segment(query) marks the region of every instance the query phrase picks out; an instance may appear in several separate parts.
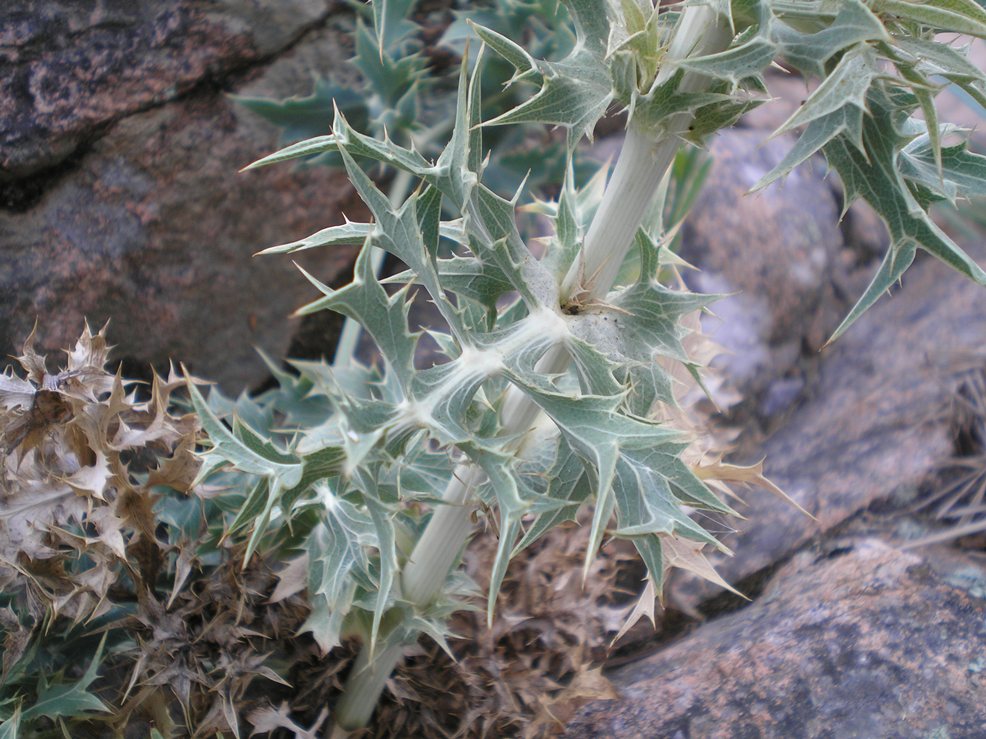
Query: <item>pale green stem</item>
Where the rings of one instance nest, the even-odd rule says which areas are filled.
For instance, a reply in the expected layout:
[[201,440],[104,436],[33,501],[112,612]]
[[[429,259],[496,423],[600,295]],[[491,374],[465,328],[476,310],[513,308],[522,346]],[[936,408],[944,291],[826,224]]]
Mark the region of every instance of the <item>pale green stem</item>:
[[336,728],[332,735],[333,739],[339,739],[348,735],[348,731],[360,728],[369,722],[386,682],[403,653],[404,644],[397,644],[373,655],[371,660],[369,649],[362,649],[352,668],[352,672],[347,680],[345,692],[337,706],[335,718]]
[[[651,206],[664,176],[682,145],[680,135],[686,131],[692,117],[689,113],[679,113],[662,122],[661,137],[632,125],[628,129],[619,157],[604,198],[591,224],[578,258],[563,281],[561,291],[562,301],[603,298],[613,284],[637,230]],[[686,9],[667,54],[667,60],[654,84],[662,84],[675,73],[674,60],[716,52],[726,47],[730,39],[728,27],[708,6],[694,6]],[[685,92],[699,91],[708,81],[699,74],[687,73],[683,77],[678,89]]]
[[[628,132],[610,183],[587,235],[579,257],[563,283],[563,296],[578,294],[593,299],[603,298],[612,286],[622,262],[682,141],[676,136],[688,126],[688,114],[672,119],[669,134],[658,141],[633,127]],[[438,507],[415,547],[402,573],[402,598],[425,608],[436,599],[473,531],[472,502],[474,488],[484,480],[483,472],[471,464],[459,464],[443,495],[444,505]],[[347,683],[335,714],[337,724],[352,729],[367,724],[388,676],[401,658],[401,650],[393,647],[375,656],[371,665],[367,666],[369,650],[365,645]],[[724,49],[731,37],[717,15],[704,5],[686,8],[667,57],[672,59]],[[541,409],[518,389],[510,387],[502,409],[504,434],[521,434],[534,426]],[[553,346],[538,363],[538,371],[549,374],[565,371],[570,358],[563,346]],[[686,75],[681,84],[691,90],[702,85],[700,76]],[[660,80],[665,80],[673,70],[668,70]]]

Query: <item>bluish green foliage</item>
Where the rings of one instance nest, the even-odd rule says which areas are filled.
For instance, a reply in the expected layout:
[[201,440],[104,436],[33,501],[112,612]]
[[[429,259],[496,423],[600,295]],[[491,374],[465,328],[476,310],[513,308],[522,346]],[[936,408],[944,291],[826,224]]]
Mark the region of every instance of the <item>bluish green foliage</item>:
[[[195,398],[214,443],[209,461],[223,461],[251,478],[248,511],[237,516],[251,547],[313,509],[319,515],[304,544],[312,614],[307,627],[326,651],[348,630],[362,634],[375,649],[401,643],[422,631],[443,640],[444,619],[465,591],[461,575],[451,574],[447,589],[430,604],[405,601],[400,582],[418,532],[462,464],[482,471],[477,497],[495,514],[499,543],[487,599],[491,613],[510,557],[586,504],[594,503],[589,559],[607,534],[634,542],[658,593],[671,564],[710,573],[699,552],[702,545],[721,546],[693,512],[732,513],[683,457],[692,439],[665,420],[676,415],[676,378],[696,373],[698,360],[686,350],[689,323],[711,300],[658,280],[675,261],[666,248],[696,191],[684,171],[660,192],[633,239],[633,250],[612,290],[584,300],[561,294],[602,203],[620,212],[603,179],[577,180],[571,154],[609,109],[625,109],[631,134],[665,144],[699,143],[766,99],[763,72],[774,62],[821,81],[781,131],[802,131],[792,153],[761,184],[766,185],[819,151],[844,182],[848,201],[865,198],[887,222],[892,238],[886,259],[867,291],[836,333],[840,334],[900,277],[920,247],[982,283],[986,274],[927,217],[932,202],[980,194],[986,189],[984,159],[942,138],[951,131],[933,115],[937,78],[947,79],[978,100],[984,98],[984,75],[934,34],[951,30],[986,37],[986,11],[971,0],[796,0],[716,0],[664,13],[648,0],[608,2],[568,0],[566,10],[504,0],[456,21],[445,37],[450,44],[475,33],[484,49],[462,65],[451,117],[443,149],[415,147],[414,95],[424,86],[413,53],[401,66],[414,34],[407,3],[374,3],[373,21],[358,28],[357,62],[374,97],[391,105],[386,115],[366,107],[362,131],[345,100],[334,110],[331,132],[288,146],[251,167],[314,156],[335,156],[373,216],[369,223],[348,223],[273,249],[280,252],[361,243],[353,281],[337,291],[308,276],[320,296],[299,312],[333,310],[363,325],[382,357],[374,366],[301,364],[298,377],[281,373],[279,394],[297,408],[310,403],[328,412],[314,424],[296,410],[290,430],[276,446],[233,420],[229,430]],[[541,202],[491,186],[490,134],[521,125],[565,127],[567,155],[556,198]],[[413,286],[437,307],[445,326],[429,330],[442,355],[435,367],[415,366],[422,332],[407,322]],[[517,223],[521,206],[545,214],[552,227],[542,255],[534,253]],[[367,174],[379,164],[408,173],[416,185],[407,197],[388,198]],[[510,96],[483,104],[489,57],[509,66]],[[525,47],[503,20],[538,11],[544,26]],[[383,249],[406,265],[406,272],[382,282],[371,267],[372,247]],[[537,410],[528,424],[510,416],[514,396]],[[383,117],[401,129],[381,136]]]
[[[352,181],[374,216],[373,224],[347,224],[279,251],[364,241],[353,283],[336,291],[309,277],[323,296],[300,311],[332,309],[360,322],[374,338],[384,362],[378,367],[347,369],[365,375],[357,393],[326,367],[309,379],[312,395],[324,398],[337,412],[318,427],[298,433],[289,452],[268,459],[269,488],[281,487],[287,460],[311,454],[344,453],[342,472],[311,488],[311,499],[320,501],[328,517],[314,544],[320,561],[334,563],[328,582],[315,575],[310,592],[320,619],[310,624],[325,647],[335,644],[343,625],[338,619],[359,602],[372,603],[374,635],[388,610],[402,607],[398,591],[381,590],[409,552],[383,551],[380,543],[395,538],[389,527],[417,528],[408,500],[440,499],[455,462],[467,458],[483,469],[488,479],[478,494],[499,512],[500,553],[494,567],[491,607],[511,553],[534,539],[545,523],[560,521],[591,496],[597,498],[594,547],[599,545],[611,511],[617,510],[620,524],[614,535],[633,538],[662,581],[659,536],[676,535],[714,544],[716,540],[686,515],[683,506],[729,511],[677,457],[687,441],[682,433],[647,418],[654,400],[673,403],[670,378],[653,364],[659,355],[687,364],[680,318],[705,306],[707,298],[664,288],[656,281],[660,235],[641,231],[638,277],[608,297],[607,303],[570,316],[560,310],[558,287],[602,191],[592,183],[579,192],[570,179],[558,208],[549,208],[560,235],[544,260],[536,259],[521,238],[514,216],[517,203],[501,198],[483,184],[478,64],[470,86],[464,70],[451,140],[434,163],[410,150],[360,134],[338,111],[332,134],[276,154],[257,165],[296,154],[339,153]],[[369,268],[367,244],[378,245],[410,267],[401,279],[421,285],[442,313],[448,332],[432,331],[448,360],[427,370],[414,368],[415,348],[421,335],[407,326],[408,291],[388,292]],[[498,413],[507,384],[522,389],[561,431],[526,439],[527,453],[518,457],[518,436],[504,433]],[[356,157],[384,162],[415,174],[422,186],[402,204],[394,208],[357,164]],[[551,347],[564,347],[574,358],[574,371],[546,377],[536,364]],[[233,433],[219,433],[213,455],[225,456],[235,465],[248,449],[223,450]],[[457,254],[439,258],[436,243],[441,234],[456,241]],[[408,491],[390,486],[406,477],[416,478],[423,490]],[[562,484],[545,484],[561,466],[567,471]],[[625,328],[622,334],[607,332],[607,322],[617,318]],[[255,525],[263,530],[269,519],[264,512]],[[365,545],[376,555],[358,555]],[[442,211],[459,217],[443,220]]]
[[[456,77],[433,73],[424,52],[423,27],[409,18],[415,3],[403,2],[378,8],[366,4],[357,15],[352,70],[314,70],[317,76],[310,95],[282,100],[237,97],[240,104],[278,126],[285,145],[329,133],[336,106],[355,129],[380,137],[385,135],[404,146],[413,145],[426,156],[437,155],[454,119]],[[488,3],[463,3],[435,46],[438,50],[460,57],[470,42],[475,49],[479,41],[473,23],[512,35],[522,28],[533,52],[551,57],[566,53],[575,42],[565,6],[552,0],[500,0]],[[484,183],[498,194],[508,196],[524,182],[531,188],[552,187],[562,179],[567,161],[566,145],[545,135],[542,125],[502,128],[490,133],[486,145],[498,152],[485,168]],[[524,99],[524,89],[502,86],[512,76],[513,68],[500,58],[488,59],[482,83],[483,119],[490,119]],[[302,161],[339,167],[343,164],[337,153],[329,152]],[[591,168],[578,157],[575,168],[580,183],[591,174]]]

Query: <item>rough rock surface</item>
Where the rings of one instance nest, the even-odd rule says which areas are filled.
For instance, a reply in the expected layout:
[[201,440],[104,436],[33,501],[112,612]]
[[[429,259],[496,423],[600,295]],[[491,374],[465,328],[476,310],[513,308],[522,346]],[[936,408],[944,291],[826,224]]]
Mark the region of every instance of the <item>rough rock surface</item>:
[[746,397],[759,398],[775,380],[796,362],[804,344],[818,348],[834,325],[830,296],[832,281],[843,239],[838,224],[839,211],[836,200],[819,167],[800,166],[783,181],[755,194],[748,191],[784,157],[794,141],[786,136],[765,143],[765,130],[731,129],[717,135],[712,145],[713,165],[705,187],[683,229],[681,256],[701,269],[697,272],[685,272],[685,279],[698,291],[730,295],[714,304],[715,317],[705,320],[705,330],[729,353],[717,363],[730,385]]
[[[739,531],[723,540],[736,551],[733,558],[713,558],[719,572],[735,584],[784,560],[811,539],[831,530],[855,513],[913,487],[935,466],[949,457],[953,448],[947,411],[954,388],[953,368],[966,365],[970,354],[986,343],[986,291],[930,259],[913,267],[904,280],[904,289],[880,302],[821,356],[818,372],[808,390],[809,397],[763,445],[747,451],[751,461],[765,457],[768,476],[816,517],[813,521],[783,501],[758,491],[747,494]],[[672,586],[671,600],[689,611],[718,591],[692,578],[681,577]]]
[[675,739],[770,737],[858,737],[867,739],[948,736],[954,739],[986,736],[986,668],[982,648],[986,640],[986,600],[944,577],[913,553],[901,551],[875,540],[861,540],[820,555],[804,552],[777,574],[766,591],[752,606],[706,625],[657,654],[610,674],[623,699],[589,704],[568,727],[567,737],[658,737]]
[[275,3],[258,3],[252,0],[139,0],[32,0],[6,3],[0,9],[0,180],[22,177],[59,162],[99,128],[119,118],[182,95],[207,76],[215,78],[235,67],[258,60],[284,48],[328,12],[328,0],[281,0]]
[[[108,127],[73,167],[48,186],[33,207],[24,211],[0,210],[0,247],[4,255],[0,278],[0,352],[14,354],[37,318],[42,345],[52,350],[69,344],[85,317],[97,325],[112,317],[110,338],[135,365],[181,360],[202,376],[219,380],[232,392],[263,379],[267,372],[253,348],[257,345],[275,356],[284,355],[295,327],[288,314],[312,297],[313,290],[286,257],[252,258],[259,249],[301,237],[340,220],[343,211],[358,217],[358,207],[344,176],[322,169],[294,169],[289,164],[239,175],[236,170],[278,147],[278,131],[216,89],[203,88],[123,118]],[[283,96],[309,91],[313,74],[339,63],[347,54],[339,33],[329,27],[312,30],[290,50],[242,79],[230,81],[227,92],[256,96]],[[292,21],[276,20],[277,32],[243,13],[267,13],[248,2],[237,13],[216,4],[208,17],[176,5],[187,35],[175,37],[190,45],[216,27],[256,27],[255,54],[266,53],[297,33],[298,23],[315,18],[315,4],[292,0],[282,11],[295,10]],[[326,282],[347,266],[352,254],[343,251],[306,254],[305,265]],[[65,137],[21,128],[19,145],[2,144],[4,153],[18,158],[32,147],[53,151]],[[130,87],[109,84],[75,91],[96,107],[101,95],[124,102],[132,98]],[[61,41],[78,45],[77,54],[95,54],[86,44],[102,36],[82,32]],[[80,130],[93,121],[66,116],[64,131]],[[154,4],[142,3],[133,13],[153,14]],[[165,67],[160,77],[177,80],[177,72]],[[104,59],[91,61],[102,68],[111,63]],[[112,33],[124,32],[106,20]],[[176,57],[173,49],[161,57]]]

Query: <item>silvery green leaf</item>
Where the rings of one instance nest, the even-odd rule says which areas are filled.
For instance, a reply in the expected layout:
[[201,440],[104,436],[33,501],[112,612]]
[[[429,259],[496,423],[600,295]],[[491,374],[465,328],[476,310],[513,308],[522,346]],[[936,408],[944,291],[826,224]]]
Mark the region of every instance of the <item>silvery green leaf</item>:
[[[455,121],[451,138],[436,162],[434,186],[450,198],[455,207],[461,210],[470,199],[472,190],[478,181],[483,155],[481,133],[478,127],[479,108],[478,103],[479,85],[470,85],[467,66],[464,62],[461,66],[457,90]],[[477,75],[482,71],[482,51],[477,60]]]
[[591,306],[581,313],[568,319],[573,333],[608,355],[637,359],[649,359],[654,353],[684,362],[689,360],[681,342],[687,332],[680,323],[682,316],[708,306],[714,298],[710,296],[665,288],[644,272],[641,280],[608,296],[599,306]]
[[407,328],[407,287],[389,297],[375,276],[370,259],[370,250],[364,246],[359,255],[354,270],[354,282],[338,290],[334,290],[303,271],[310,282],[323,293],[323,297],[299,309],[298,315],[307,315],[327,308],[358,321],[374,339],[392,371],[405,386],[411,382],[414,373],[413,368],[414,349],[419,335],[410,333]]
[[448,453],[430,451],[423,445],[418,445],[402,458],[401,463],[396,471],[398,489],[402,499],[426,499],[439,500],[452,474],[454,465]]
[[376,585],[377,591],[370,636],[371,650],[375,648],[383,615],[393,600],[392,592],[399,567],[396,546],[396,533],[393,521],[394,512],[380,500],[376,482],[380,474],[379,464],[374,468],[364,468],[352,478],[361,492],[375,532],[375,544],[379,552],[378,562],[379,576]]
[[349,612],[360,579],[368,580],[369,563],[364,546],[378,546],[375,528],[371,517],[330,489],[326,484],[320,488],[320,496],[324,509],[323,521],[313,530],[309,538],[308,551],[309,562],[308,583],[309,594],[312,604],[312,610],[301,631],[310,631],[324,654],[338,644],[343,621]]
[[486,473],[489,482],[481,488],[481,493],[492,494],[499,512],[498,545],[490,576],[487,603],[488,622],[491,626],[497,596],[513,552],[522,531],[521,522],[524,515],[530,512],[541,514],[558,510],[564,507],[564,501],[543,495],[525,485],[526,478],[519,475],[517,466],[513,455],[499,452],[474,444],[464,444],[460,446],[470,459]]
[[678,64],[681,68],[728,81],[736,85],[746,78],[760,74],[774,58],[776,51],[775,43],[762,36],[755,36],[747,42],[719,53],[685,59]]
[[[568,143],[571,150],[585,134],[590,136],[597,120],[604,114],[613,98],[611,75],[604,60],[609,28],[605,13],[594,3],[576,0],[568,5],[575,16],[578,41],[567,57],[556,62],[534,59],[517,45],[491,29],[476,27],[476,31],[492,49],[502,56],[518,70],[520,79],[537,81],[541,88],[535,95],[506,112],[484,122],[487,127],[515,123],[536,123],[562,126],[568,129]],[[605,29],[602,39],[597,35]]]
[[372,232],[373,224],[351,222],[347,220],[344,224],[325,228],[303,239],[267,248],[260,252],[259,255],[266,255],[292,253],[318,247],[345,246],[361,245]]
[[914,64],[917,69],[926,75],[940,75],[952,80],[960,79],[982,81],[985,73],[970,62],[966,55],[943,43],[915,37],[904,37],[893,38],[894,52],[903,52],[907,60]]
[[394,48],[401,40],[415,29],[417,25],[406,19],[414,6],[415,0],[375,0],[372,4],[374,27],[381,55],[385,50]]
[[936,161],[932,139],[926,135],[915,139],[902,149],[900,157],[900,169],[902,176],[930,190],[949,202],[954,202],[958,198],[986,198],[986,157],[970,151],[964,143],[942,148],[940,152],[940,162]]
[[838,13],[829,26],[813,33],[801,33],[785,23],[774,23],[771,32],[772,37],[778,43],[781,54],[787,62],[806,73],[824,77],[826,63],[838,52],[862,42],[871,41],[889,41],[890,37],[880,20],[861,0],[841,0]]
[[36,700],[21,713],[21,720],[26,723],[38,718],[58,719],[60,717],[67,717],[90,711],[109,712],[110,708],[88,689],[97,678],[101,659],[106,640],[105,632],[88,667],[80,679],[72,683],[55,682],[50,684],[43,681],[39,687]]
[[378,119],[377,124],[383,127],[390,125],[399,128],[415,126],[418,110],[418,89],[425,77],[427,61],[420,53],[401,53],[397,49],[398,59],[393,57],[379,45],[374,36],[362,22],[358,22],[356,30],[356,53],[352,61],[366,79],[370,99],[368,107],[371,119]]
[[[497,266],[470,256],[456,256],[446,259],[439,259],[436,264],[440,282],[444,288],[460,296],[475,300],[490,309],[494,308],[498,299],[513,289],[512,284]],[[385,282],[405,283],[414,281],[416,276],[413,271],[409,270],[387,278]]]
[[10,715],[6,716],[0,724],[0,739],[18,739],[20,732],[20,726],[22,715],[21,705],[18,703],[14,708]]
[[[358,193],[376,218],[378,227],[371,235],[372,242],[398,257],[416,273],[416,282],[425,288],[454,335],[461,340],[462,329],[456,310],[441,287],[435,264],[438,240],[441,195],[437,189],[429,188],[423,192],[414,194],[396,211],[392,208],[388,198],[381,193],[343,147],[340,151],[348,174]],[[418,206],[419,201],[425,206],[419,217]],[[425,238],[429,239],[431,246],[426,245]]]
[[481,184],[476,190],[469,212],[472,217],[470,246],[473,252],[479,259],[493,263],[501,273],[521,295],[530,309],[545,305],[557,305],[557,280],[541,262],[533,256],[520,235],[515,220],[515,203],[501,198]]
[[293,486],[300,481],[303,469],[302,461],[293,455],[285,454],[265,445],[255,445],[236,436],[217,418],[196,387],[193,381],[189,378],[187,386],[194,408],[213,444],[212,454],[226,460],[242,471],[279,480],[286,486]]
[[[695,110],[693,120],[683,138],[696,146],[703,146],[709,135],[723,128],[733,125],[745,114],[767,101],[766,98],[752,93],[747,90],[742,90],[733,98],[728,100],[706,104]],[[749,77],[742,85],[749,87],[758,87],[760,82]]]
[[890,248],[879,270],[863,295],[833,335],[831,341],[841,335],[857,318],[898,280],[914,258],[916,248],[920,247],[981,284],[986,284],[986,273],[929,218],[907,189],[898,163],[899,149],[904,140],[898,130],[899,109],[895,105],[895,98],[878,87],[867,98],[870,114],[864,121],[865,155],[840,136],[824,147],[824,153],[831,167],[837,171],[845,189],[847,205],[858,198],[863,198],[874,208],[887,225],[891,240]]
[[824,148],[824,146],[838,137],[853,145],[858,151],[863,152],[863,122],[864,108],[853,105],[846,105],[829,114],[813,120],[800,135],[796,143],[775,168],[765,175],[751,190],[759,190],[785,176],[796,167]]
[[577,212],[578,207],[577,192],[574,180],[574,169],[571,156],[569,155],[566,166],[566,173],[562,185],[553,219],[555,234],[555,242],[554,247],[549,254],[554,274],[560,277],[564,275],[576,258],[584,235],[584,231]]
[[876,54],[869,45],[862,44],[846,52],[833,71],[811,95],[803,105],[774,132],[775,136],[830,114],[849,104],[864,110],[866,106],[866,95],[874,80],[880,73]]
[[678,90],[685,73],[680,69],[665,82],[655,86],[644,95],[635,92],[629,106],[630,113],[635,121],[645,127],[654,129],[663,121],[683,113],[694,113],[703,107],[719,103],[729,103],[733,98],[728,94],[706,90],[699,92],[683,92]]
[[517,73],[512,81],[514,82],[532,75],[538,75],[538,62],[521,46],[495,30],[470,22],[470,24],[480,39],[501,57],[515,68]]
[[574,336],[566,338],[565,345],[584,392],[594,395],[613,396],[621,394],[625,388],[616,378],[615,373],[622,369],[620,365],[601,352],[597,347]]
[[303,158],[337,151],[337,143],[335,135],[318,136],[287,146],[244,167],[242,171],[247,171],[253,169],[299,158]]
[[[554,510],[538,514],[514,549],[512,557],[532,544],[553,528],[566,521],[574,521],[580,506],[588,500],[593,491],[581,460],[562,435],[554,435],[542,445],[541,454],[530,463],[522,463],[519,469],[520,476],[532,480],[529,484],[541,494],[564,504]],[[540,490],[537,485],[544,485]]]
[[510,378],[552,419],[571,447],[582,459],[588,472],[594,479],[596,506],[586,559],[586,568],[597,551],[614,504],[613,481],[624,450],[657,445],[681,440],[679,432],[642,419],[622,414],[618,410],[622,400],[621,396],[608,397],[584,395],[580,397],[572,397],[557,391],[546,383],[536,372],[514,372]]
[[565,4],[568,8],[575,22],[578,45],[583,45],[596,54],[601,54],[605,52],[607,40],[609,36],[609,21],[605,11],[596,0],[565,0]]

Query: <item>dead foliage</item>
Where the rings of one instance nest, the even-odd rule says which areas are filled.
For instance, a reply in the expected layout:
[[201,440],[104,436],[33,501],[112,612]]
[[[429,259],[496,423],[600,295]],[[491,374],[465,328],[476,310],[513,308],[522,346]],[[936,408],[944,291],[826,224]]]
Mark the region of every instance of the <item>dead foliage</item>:
[[276,582],[272,571],[260,558],[245,568],[235,549],[222,540],[223,511],[191,486],[200,465],[194,454],[199,428],[194,415],[173,412],[173,393],[185,383],[172,370],[166,378],[156,375],[142,400],[139,385],[105,369],[109,351],[104,330],[94,333],[87,327],[58,372],[51,372],[29,336],[17,360],[22,371],[0,373],[0,437],[4,452],[0,480],[0,626],[3,630],[3,671],[0,680],[0,728],[12,736],[44,736],[51,732],[75,737],[125,735],[147,736],[151,726],[163,736],[215,736],[217,732],[238,734],[241,713],[260,683],[284,684],[282,676],[294,662],[311,658],[310,645],[294,636],[306,614],[301,600],[294,597],[272,607],[266,601]]
[[[199,428],[195,416],[177,411],[182,383],[173,371],[143,387],[105,369],[109,351],[104,330],[94,334],[87,328],[59,371],[51,373],[29,337],[18,360],[23,372],[0,374],[0,433],[5,452],[0,491],[0,624],[4,638],[0,728],[19,720],[22,736],[148,736],[152,729],[162,737],[269,734],[303,739],[326,734],[333,704],[359,645],[349,642],[324,657],[310,636],[298,634],[308,614],[302,578],[283,577],[294,556],[281,544],[264,546],[244,564],[244,545],[229,534],[228,523],[242,504],[244,493],[210,476],[208,485],[197,484]],[[454,659],[424,638],[395,673],[367,735],[442,737],[544,736],[556,734],[584,701],[616,696],[600,669],[629,620],[655,619],[656,597],[631,542],[608,542],[583,581],[582,572],[589,527],[573,524],[555,529],[515,557],[503,585],[492,630],[480,609],[456,613],[452,622]],[[481,528],[466,554],[467,572],[483,590],[497,548],[496,530]],[[708,463],[698,451],[694,464],[712,479],[758,483],[759,469],[744,470]],[[705,576],[712,572],[700,551],[681,550],[675,562]],[[47,712],[29,713],[43,703]]]
[[906,545],[912,547],[951,540],[975,548],[986,548],[986,372],[978,359],[978,365],[960,373],[950,411],[955,437],[955,455],[935,471],[928,482],[931,492],[923,496],[914,510],[927,512],[943,525],[943,529]]

